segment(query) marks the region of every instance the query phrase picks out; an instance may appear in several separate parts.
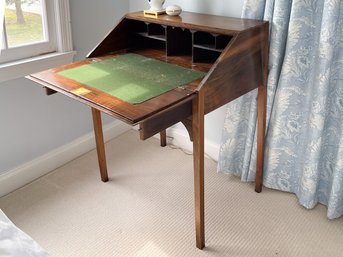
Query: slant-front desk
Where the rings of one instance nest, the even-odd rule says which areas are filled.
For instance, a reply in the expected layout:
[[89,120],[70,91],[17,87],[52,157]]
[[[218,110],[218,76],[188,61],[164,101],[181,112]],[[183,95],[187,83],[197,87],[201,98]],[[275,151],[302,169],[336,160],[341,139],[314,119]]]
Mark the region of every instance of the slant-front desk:
[[196,244],[201,250],[205,245],[204,220],[204,115],[258,87],[258,134],[256,182],[255,190],[260,193],[262,186],[263,157],[266,107],[266,94],[268,47],[268,23],[261,21],[223,17],[184,12],[179,16],[162,15],[157,18],[145,17],[142,12],[128,13],[93,51],[82,61],[30,75],[28,78],[46,87],[48,94],[59,92],[91,107],[97,146],[97,150],[102,181],[106,182],[108,179],[100,113],[102,112],[131,125],[139,124],[140,139],[144,140],[161,132],[161,145],[165,145],[165,129],[181,121],[185,125],[193,142],[194,162]]

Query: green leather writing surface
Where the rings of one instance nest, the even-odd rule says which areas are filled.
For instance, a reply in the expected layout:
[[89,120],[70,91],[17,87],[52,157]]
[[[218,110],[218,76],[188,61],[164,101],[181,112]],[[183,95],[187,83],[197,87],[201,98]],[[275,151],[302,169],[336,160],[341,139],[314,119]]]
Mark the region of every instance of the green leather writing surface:
[[194,80],[204,77],[206,73],[201,72],[185,68],[172,64],[170,64],[135,54],[129,53],[112,58],[95,62],[78,67],[58,72],[58,74],[78,82],[105,92],[122,100],[134,104],[141,103],[175,88],[186,84]]

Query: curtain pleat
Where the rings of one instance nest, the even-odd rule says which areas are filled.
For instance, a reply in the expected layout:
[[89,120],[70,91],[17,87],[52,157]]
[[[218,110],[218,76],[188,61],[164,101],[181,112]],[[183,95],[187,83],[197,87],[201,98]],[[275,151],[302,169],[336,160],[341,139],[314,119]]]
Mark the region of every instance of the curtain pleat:
[[[270,20],[269,78],[268,76],[267,121],[264,178],[264,185],[270,188],[296,193],[300,203],[307,208],[313,208],[318,202],[328,206],[328,218],[333,219],[343,215],[343,29],[343,0],[323,0],[309,1],[303,0],[283,1],[267,0],[263,1],[245,0],[242,16],[247,18]],[[239,174],[244,182],[255,180],[256,156],[256,108],[256,90],[232,102],[228,106],[223,131],[218,166],[218,172]]]

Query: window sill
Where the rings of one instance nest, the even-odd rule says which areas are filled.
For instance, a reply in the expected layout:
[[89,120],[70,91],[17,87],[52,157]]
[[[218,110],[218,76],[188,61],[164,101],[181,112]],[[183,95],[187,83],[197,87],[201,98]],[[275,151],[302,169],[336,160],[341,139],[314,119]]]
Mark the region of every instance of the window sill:
[[76,53],[74,50],[69,52],[61,53],[53,53],[30,58],[13,62],[8,63],[0,64],[0,83],[6,81],[26,76],[27,75],[44,70],[72,62],[73,58]]

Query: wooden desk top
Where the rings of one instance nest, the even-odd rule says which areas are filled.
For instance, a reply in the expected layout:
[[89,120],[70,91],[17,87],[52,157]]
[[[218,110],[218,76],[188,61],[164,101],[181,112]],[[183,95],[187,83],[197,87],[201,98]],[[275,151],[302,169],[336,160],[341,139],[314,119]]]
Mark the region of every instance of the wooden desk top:
[[234,35],[242,31],[247,30],[262,25],[265,21],[254,20],[250,19],[244,19],[221,16],[219,16],[189,12],[183,12],[178,16],[161,15],[157,18],[151,17],[146,17],[143,12],[133,12],[135,13],[130,13],[125,16],[126,18],[131,19],[173,26],[194,30],[208,31],[213,33],[217,33],[230,35]]
[[[54,90],[62,93],[81,102],[99,109],[104,112],[129,124],[134,125],[148,117],[165,109],[177,103],[186,99],[191,100],[195,91],[201,80],[194,81],[182,87],[167,92],[161,95],[139,104],[132,105],[108,94],[96,89],[87,86],[57,74],[57,72],[90,63],[95,59],[104,59],[113,57],[113,55],[88,59],[30,75],[28,78],[45,86]],[[165,52],[161,50],[151,49],[134,50],[133,52],[148,57],[158,59],[158,60],[201,71],[208,72],[212,65],[204,63],[193,64],[190,56],[186,56],[166,57]],[[81,96],[72,92],[80,88],[86,89],[90,92]]]

